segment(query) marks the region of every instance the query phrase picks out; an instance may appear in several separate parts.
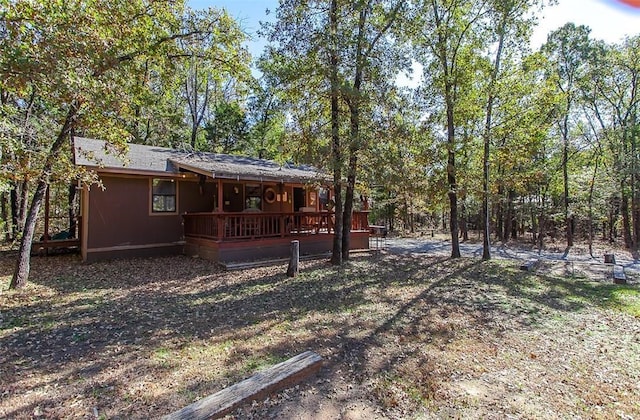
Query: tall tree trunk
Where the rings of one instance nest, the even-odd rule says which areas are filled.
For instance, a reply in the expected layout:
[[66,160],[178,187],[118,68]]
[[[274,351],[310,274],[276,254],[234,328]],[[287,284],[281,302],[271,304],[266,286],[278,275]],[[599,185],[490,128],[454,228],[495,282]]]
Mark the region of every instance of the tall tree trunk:
[[350,150],[349,163],[347,174],[347,182],[346,186],[344,208],[343,223],[342,246],[342,257],[343,261],[349,259],[350,241],[350,232],[352,224],[353,207],[355,192],[356,171],[357,165],[357,150]]
[[466,206],[466,196],[461,198],[460,205],[460,211],[461,215],[460,222],[460,235],[463,242],[469,241],[469,238],[467,226],[468,222]]
[[77,222],[76,215],[75,200],[77,192],[77,184],[73,183],[69,185],[68,192],[68,206],[69,238],[76,238]]
[[20,194],[19,203],[20,203],[18,217],[18,225],[21,233],[24,229],[25,224],[27,216],[29,199],[30,189],[30,184],[28,180],[24,180],[21,184],[20,190]]
[[619,204],[617,199],[615,196],[610,198],[609,205],[608,231],[608,239],[610,243],[614,243],[616,235],[614,231],[615,225],[619,212],[620,208],[620,204]]
[[540,199],[540,206],[538,222],[538,239],[537,237],[538,252],[541,253],[544,245],[544,240],[546,228],[546,197],[548,185],[541,194]]
[[567,113],[564,118],[562,131],[563,137],[563,148],[562,163],[564,191],[563,192],[563,203],[564,217],[566,228],[566,239],[568,247],[573,246],[573,235],[572,224],[569,215],[569,188],[568,165],[568,154],[569,144],[568,121],[569,117],[568,114],[569,110],[567,108]]
[[363,76],[366,65],[365,61],[378,41],[390,27],[402,5],[403,1],[398,1],[393,8],[385,25],[381,30],[371,41],[370,46],[365,46],[366,34],[366,27],[371,1],[358,2],[359,13],[355,52],[355,69],[353,83],[350,92],[346,95],[350,113],[350,135],[349,154],[343,223],[342,250],[343,260],[347,260],[349,256],[350,244],[350,234],[355,193],[355,186],[357,171],[358,155],[362,146],[360,131],[360,117]]
[[639,215],[640,209],[638,204],[637,179],[637,150],[635,136],[632,132],[630,135],[631,153],[631,173],[630,178],[631,210],[632,242],[631,249],[637,249],[639,243],[640,227],[640,219]]
[[498,41],[494,63],[489,84],[489,92],[486,107],[486,116],[483,137],[483,209],[482,213],[483,217],[483,260],[491,260],[490,243],[490,210],[489,206],[490,184],[490,158],[491,136],[493,107],[496,95],[495,92],[495,86],[499,75],[502,53],[504,46],[506,27],[511,8],[507,7],[502,11],[502,15],[497,27]]
[[504,198],[504,188],[502,183],[499,183],[497,194],[498,200],[497,204],[495,206],[495,231],[498,241],[504,242],[504,236],[503,238],[504,228],[505,211]]
[[621,196],[620,211],[622,216],[623,224],[623,236],[625,243],[625,248],[631,249],[633,245],[631,229],[631,218],[629,212],[629,199],[628,194],[625,187],[625,183],[623,180],[621,183]]
[[535,244],[537,243],[538,223],[535,210],[534,202],[533,198],[531,198],[527,201],[529,201],[530,215],[531,228],[532,234],[532,243]]
[[50,149],[41,172],[26,220],[23,235],[21,241],[17,263],[10,285],[10,289],[20,289],[26,286],[30,270],[30,256],[34,233],[38,215],[42,204],[52,171],[53,166],[75,122],[78,110],[78,105],[72,102],[64,122],[56,139]]
[[27,205],[29,194],[29,180],[23,180],[25,181],[12,183],[12,188],[10,193],[13,230],[13,241],[22,236],[24,228],[27,209]]
[[329,15],[331,39],[331,44],[329,53],[331,100],[331,127],[332,149],[332,160],[334,176],[333,180],[335,197],[335,227],[331,263],[335,265],[342,265],[342,254],[343,216],[342,193],[342,153],[339,132],[339,91],[337,37],[338,23],[338,0],[331,0]]
[[510,237],[513,227],[515,217],[514,214],[514,204],[513,202],[514,198],[514,194],[512,190],[507,191],[506,209],[506,213],[504,222],[504,226],[503,241],[507,243]]
[[3,231],[4,241],[8,243],[11,241],[11,228],[12,224],[9,215],[7,204],[8,204],[7,196],[4,192],[0,194],[0,210],[1,216],[3,223]]
[[458,211],[457,194],[456,163],[455,156],[456,150],[455,137],[454,106],[452,97],[451,86],[447,85],[447,90],[446,99],[447,127],[448,156],[447,163],[447,178],[449,186],[448,194],[450,207],[450,220],[451,247],[451,258],[461,258],[458,234]]
[[593,258],[593,244],[594,234],[593,211],[593,203],[595,180],[596,180],[599,164],[599,159],[600,155],[598,152],[595,157],[595,161],[593,173],[591,179],[589,188],[588,201],[588,247],[590,256]]

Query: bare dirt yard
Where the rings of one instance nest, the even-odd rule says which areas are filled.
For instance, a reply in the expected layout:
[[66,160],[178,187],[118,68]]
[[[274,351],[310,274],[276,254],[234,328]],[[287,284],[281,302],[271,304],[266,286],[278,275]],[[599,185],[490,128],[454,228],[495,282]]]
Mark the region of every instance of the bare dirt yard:
[[206,261],[185,257],[141,259],[82,264],[77,256],[34,257],[30,285],[25,291],[6,291],[16,256],[7,253],[0,259],[0,418],[92,418],[127,419],[160,417],[308,349],[325,358],[321,372],[298,385],[238,409],[230,418],[368,419],[385,418],[640,418],[640,292],[633,272],[630,285],[613,285],[605,268],[546,260],[535,273],[519,271],[519,261],[507,259],[482,262],[477,258],[450,259],[442,255],[385,252],[357,255],[341,269],[321,260],[302,262],[300,276],[287,279],[285,265],[226,272]]

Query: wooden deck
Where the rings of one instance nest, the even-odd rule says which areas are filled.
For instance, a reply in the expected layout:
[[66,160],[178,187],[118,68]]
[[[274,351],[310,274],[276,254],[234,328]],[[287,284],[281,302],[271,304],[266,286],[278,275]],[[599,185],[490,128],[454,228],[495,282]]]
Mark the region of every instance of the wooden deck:
[[[244,212],[240,213],[193,213],[183,215],[185,236],[221,241],[254,239],[261,238],[273,238],[314,234],[332,234],[334,213],[330,212],[265,213],[258,212]],[[352,222],[351,231],[368,231],[367,212],[354,212]]]
[[[331,252],[333,240],[333,212],[264,213],[260,212],[252,213],[196,213],[183,215],[185,238],[185,253],[220,262],[250,261],[271,258],[282,258],[288,255],[291,240],[300,240],[300,251],[303,256]],[[367,220],[368,212],[354,212],[351,229],[351,249],[368,249],[369,228]]]

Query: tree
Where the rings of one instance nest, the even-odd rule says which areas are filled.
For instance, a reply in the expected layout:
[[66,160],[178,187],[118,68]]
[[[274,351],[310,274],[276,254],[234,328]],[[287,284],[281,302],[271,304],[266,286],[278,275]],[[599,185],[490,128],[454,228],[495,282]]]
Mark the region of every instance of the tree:
[[[38,149],[41,157],[33,171],[36,177],[35,187],[26,219],[15,271],[10,284],[10,288],[21,288],[26,285],[30,268],[29,259],[36,222],[49,181],[55,174],[57,163],[73,130],[102,137],[121,149],[126,147],[125,141],[128,137],[122,122],[132,118],[137,94],[121,87],[144,60],[175,54],[178,40],[195,36],[201,29],[183,30],[180,23],[183,7],[181,3],[167,0],[150,3],[140,0],[132,0],[90,4],[69,2],[42,1],[10,2],[3,12],[0,25],[3,35],[0,39],[0,76],[3,91],[16,98],[26,98],[33,94],[43,105],[43,114],[52,125],[52,129],[38,138]],[[64,173],[71,174],[74,169],[70,166],[63,169]]]
[[220,153],[228,154],[240,151],[245,149],[248,138],[248,129],[246,116],[244,111],[237,102],[222,102],[217,105],[213,111],[213,118],[206,123],[205,128],[205,137],[209,145],[210,150]]
[[[198,35],[180,41],[181,54],[185,59],[182,63],[182,82],[183,86],[182,95],[187,105],[190,127],[190,146],[195,149],[198,134],[213,101],[214,115],[220,105],[216,102],[219,98],[220,92],[219,86],[224,84],[234,85],[236,81],[240,82],[249,78],[248,53],[242,44],[247,38],[233,18],[223,9],[211,9],[195,12],[190,10],[182,21],[186,32],[192,32]],[[203,32],[202,28],[210,28]]]
[[[490,10],[488,22],[488,27],[493,37],[495,52],[491,62],[491,68],[488,78],[485,111],[485,122],[482,135],[483,141],[483,254],[483,260],[491,259],[490,246],[490,167],[490,154],[494,107],[499,95],[497,90],[499,79],[503,77],[502,64],[506,49],[510,50],[505,54],[510,57],[516,56],[518,48],[523,51],[528,40],[528,30],[532,24],[532,20],[527,16],[531,8],[539,2],[528,0],[490,1]],[[512,68],[516,63],[511,62]]]
[[461,97],[473,81],[473,66],[481,41],[477,35],[476,26],[486,12],[484,4],[471,0],[456,1],[442,0],[422,1],[415,15],[423,17],[416,19],[417,30],[415,42],[420,52],[420,59],[424,65],[426,72],[432,72],[427,80],[430,84],[431,91],[440,97],[445,114],[444,123],[446,130],[446,173],[450,213],[449,225],[452,246],[451,258],[460,258],[458,216],[458,187],[456,157],[458,146],[456,124],[461,121],[457,104]]
[[583,77],[592,51],[589,36],[590,29],[583,25],[577,26],[572,23],[568,23],[559,29],[550,33],[545,44],[542,49],[549,57],[551,76],[565,99],[562,108],[558,114],[558,128],[562,141],[563,201],[563,206],[566,234],[567,246],[573,246],[573,232],[569,214],[570,200],[568,162],[569,157],[571,122],[572,112],[579,93],[578,82]]
[[[328,149],[329,161],[323,163],[332,170],[334,176],[335,230],[332,258],[333,264],[341,264],[348,256],[350,227],[358,168],[358,160],[362,150],[366,148],[361,131],[362,112],[367,108],[367,96],[370,92],[363,87],[366,80],[376,80],[368,88],[372,90],[386,82],[383,76],[398,62],[390,52],[390,41],[385,35],[397,17],[402,3],[367,0],[348,2],[341,0],[330,0],[306,2],[287,0],[280,3],[277,23],[268,29],[272,41],[278,45],[270,52],[273,68],[279,70],[281,84],[287,92],[288,105],[296,109],[291,111],[296,127],[305,138],[304,132],[315,133],[315,143]],[[304,101],[312,106],[301,106]],[[346,184],[342,177],[346,171]],[[317,118],[308,118],[313,113]]]
[[397,60],[393,60],[394,56],[391,45],[383,42],[385,35],[394,24],[401,13],[404,2],[398,1],[387,6],[382,2],[369,0],[356,2],[352,11],[357,17],[355,41],[351,54],[353,65],[351,83],[345,85],[343,96],[349,109],[349,136],[347,178],[343,222],[342,247],[342,260],[349,258],[351,224],[358,166],[359,154],[366,148],[361,131],[361,115],[364,110],[363,106],[365,89],[363,85],[365,78],[374,81],[378,87],[385,86],[385,80],[381,78],[374,79],[375,74],[386,73],[381,70],[384,65],[388,68],[399,68]]
[[[638,126],[638,110],[640,102],[640,54],[636,51],[640,44],[640,37],[636,36],[625,40],[622,44],[610,46],[598,45],[595,50],[597,53],[589,63],[589,74],[581,85],[583,102],[586,106],[593,121],[597,121],[598,129],[590,128],[602,138],[611,161],[612,169],[611,178],[616,180],[617,197],[612,200],[620,203],[619,208],[623,221],[622,225],[625,244],[628,248],[638,248],[640,232],[640,198],[638,176],[638,160],[637,141],[640,130]],[[610,230],[613,226],[613,219],[610,217]]]
[[280,157],[279,152],[282,148],[282,144],[284,140],[285,118],[283,107],[277,82],[269,79],[268,63],[261,61],[258,67],[262,66],[263,75],[262,80],[258,80],[254,85],[252,91],[252,95],[249,99],[248,108],[248,115],[250,127],[249,137],[251,142],[251,153],[259,158],[270,159],[275,159]]

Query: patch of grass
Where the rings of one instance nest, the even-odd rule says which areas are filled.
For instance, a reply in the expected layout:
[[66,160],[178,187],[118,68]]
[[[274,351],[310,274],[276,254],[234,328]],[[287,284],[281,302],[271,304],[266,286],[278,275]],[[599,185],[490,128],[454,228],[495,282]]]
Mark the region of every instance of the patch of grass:
[[29,324],[27,317],[23,316],[16,316],[14,317],[7,317],[7,319],[0,319],[0,330],[9,330],[15,328],[20,328]]
[[263,370],[288,359],[285,357],[279,356],[268,354],[270,355],[258,356],[260,355],[252,356],[248,357],[244,362],[242,370],[247,374],[252,374],[258,371]]
[[630,286],[615,286],[616,288],[611,294],[611,298],[606,305],[619,311],[627,313],[636,317],[640,317],[640,290]]
[[594,282],[575,282],[571,287],[567,287],[568,296],[567,300],[583,303],[587,303],[625,313],[636,317],[640,317],[640,289],[631,285],[624,285],[606,284]]

